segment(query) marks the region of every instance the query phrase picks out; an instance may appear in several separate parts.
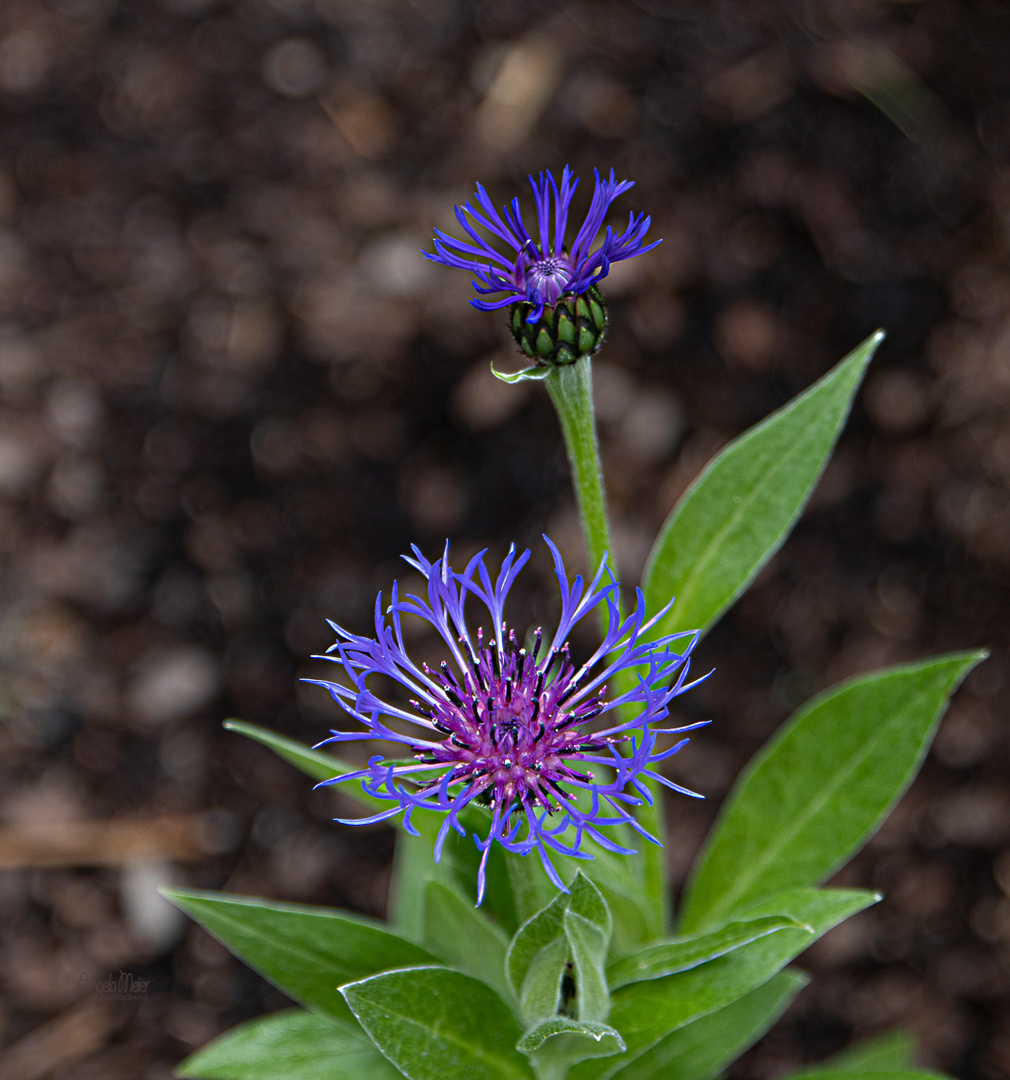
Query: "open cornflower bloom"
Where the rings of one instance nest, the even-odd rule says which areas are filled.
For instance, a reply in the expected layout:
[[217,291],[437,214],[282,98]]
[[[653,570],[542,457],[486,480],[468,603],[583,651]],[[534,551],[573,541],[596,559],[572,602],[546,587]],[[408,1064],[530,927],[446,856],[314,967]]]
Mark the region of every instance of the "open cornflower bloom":
[[[530,555],[510,549],[493,583],[481,552],[458,574],[448,563],[448,552],[432,564],[415,548],[406,561],[426,578],[427,596],[401,596],[395,583],[387,611],[376,598],[374,638],[354,634],[331,622],[338,639],[324,657],[341,665],[352,685],[316,679],[365,730],[333,733],[327,743],[376,738],[402,745],[414,758],[406,763],[373,756],[366,768],[326,781],[331,784],[358,779],[369,796],[392,803],[388,809],[351,823],[377,822],[403,813],[403,826],[412,833],[411,814],[418,808],[445,813],[434,851],[437,860],[450,828],[466,834],[459,815],[470,803],[486,807],[490,817],[486,837],[474,836],[483,853],[478,882],[478,903],[483,893],[485,860],[493,843],[522,856],[536,849],[551,880],[561,890],[566,888],[548,852],[591,859],[583,844],[589,838],[610,852],[635,853],[600,830],[625,824],[655,842],[630,811],[651,797],[646,781],[655,781],[689,796],[699,796],[662,776],[655,767],[686,744],[686,738],[661,751],[657,737],[703,726],[656,728],[669,714],[669,702],[692,686],[687,679],[697,631],[651,636],[667,608],[647,620],[641,591],[633,612],[622,618],[619,603],[620,586],[611,579],[605,558],[587,589],[579,575],[570,584],[558,549],[547,539],[561,591],[561,614],[552,636],[537,629],[527,649],[505,622],[504,605],[510,589]],[[435,670],[413,661],[405,648],[401,618],[409,614],[429,622],[444,641],[450,657]],[[607,632],[592,656],[576,667],[567,642],[574,626],[602,604],[606,610]],[[407,708],[379,697],[367,684],[371,676],[388,676],[412,696]],[[471,597],[486,608],[490,632],[472,631],[464,610]],[[608,689],[626,669],[634,674],[625,692],[611,693]],[[391,721],[406,722],[407,732],[390,727]]]

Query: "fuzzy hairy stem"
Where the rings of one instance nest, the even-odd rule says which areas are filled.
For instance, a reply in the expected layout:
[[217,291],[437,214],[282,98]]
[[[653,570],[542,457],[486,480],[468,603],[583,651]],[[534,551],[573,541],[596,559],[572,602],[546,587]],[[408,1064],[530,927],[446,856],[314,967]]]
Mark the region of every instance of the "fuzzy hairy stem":
[[[544,381],[558,415],[567,451],[591,574],[598,567],[605,554],[615,578],[619,580],[610,532],[593,400],[591,359],[587,355],[570,364],[555,367]],[[649,895],[662,898],[661,909],[655,912],[650,932],[656,937],[665,934],[670,916],[662,849],[643,841],[641,855],[646,888]],[[650,784],[654,802],[638,808],[636,816],[644,828],[662,842],[665,834],[661,795],[656,785]],[[616,680],[615,690],[619,695],[633,686],[634,673],[622,670]],[[601,608],[600,616],[606,633],[605,615]]]

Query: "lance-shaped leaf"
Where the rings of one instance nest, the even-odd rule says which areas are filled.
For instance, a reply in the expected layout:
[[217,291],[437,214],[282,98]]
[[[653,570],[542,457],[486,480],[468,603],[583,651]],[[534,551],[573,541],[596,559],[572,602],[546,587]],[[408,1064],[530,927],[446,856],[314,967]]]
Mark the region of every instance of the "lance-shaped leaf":
[[341,991],[356,1018],[382,1052],[410,1080],[534,1080],[526,1058],[514,1048],[521,1033],[507,1006],[484,983],[444,967],[421,967],[387,972],[341,987]]
[[838,1071],[858,1072],[863,1071],[900,1071],[912,1069],[915,1050],[915,1039],[911,1033],[902,1029],[896,1029],[855,1044],[828,1059],[822,1066]]
[[744,590],[784,541],[808,500],[837,440],[864,372],[884,334],[878,331],[808,390],[726,447],[706,468],[686,492],[666,522],[649,557],[642,583],[649,610],[659,610],[675,595],[677,600],[658,632],[709,628]]
[[[609,936],[603,927],[569,909],[564,912],[563,921],[564,937],[552,946],[565,945],[564,959],[570,958],[570,978],[575,990],[571,1000],[564,1002],[569,1016],[550,1015],[525,1033],[516,1048],[531,1055],[538,1074],[543,1080],[564,1076],[571,1063],[591,1058],[610,1056],[626,1049],[625,1042],[617,1030],[603,1023],[610,1011],[610,998],[605,975],[605,965]],[[551,952],[550,947],[540,953],[531,967],[531,973],[535,971],[541,958]],[[523,989],[531,983],[528,975]],[[531,1014],[527,1003],[527,1008],[524,1017]]]
[[589,1022],[603,1022],[609,1013],[610,999],[605,971],[609,934],[597,924],[569,909],[564,915],[564,929],[573,963],[576,986],[575,1012],[579,1020]]
[[820,935],[849,916],[880,899],[878,895],[857,890],[827,890],[805,889],[775,894],[745,913],[746,918],[782,914],[813,928],[813,934],[801,929],[778,931],[690,970],[660,978],[626,985],[613,992],[609,1023],[621,1033],[628,1047],[627,1052],[599,1061],[584,1061],[573,1067],[570,1080],[608,1080],[647,1054],[674,1031],[695,1020],[737,1001],[771,978]]
[[297,1010],[286,1010],[241,1025],[224,1034],[177,1066],[176,1075],[185,1080],[341,1080],[399,1080],[400,1074],[379,1052],[356,1022],[344,1023],[314,1013]]
[[457,969],[484,982],[506,1001],[512,1000],[512,994],[505,975],[505,958],[508,942],[504,932],[457,892],[439,881],[429,881],[425,891],[424,923],[421,944],[434,954]]
[[803,706],[746,768],[721,812],[689,885],[682,923],[682,932],[689,933],[719,924],[751,902],[774,891],[820,883],[853,855],[877,828],[918,771],[952,690],[986,654],[976,652],[951,654],[854,678],[825,692]]
[[[393,878],[390,890],[390,921],[396,929],[412,940],[420,939],[425,888],[428,881],[437,880],[475,896],[479,854],[468,837],[460,837],[453,831],[444,847],[442,860],[436,864],[433,858],[435,838],[443,822],[442,814],[418,809],[411,818],[418,835],[412,837],[398,832]],[[236,720],[227,720],[224,727],[257,741],[317,782],[344,775],[358,768],[332,756],[253,724]],[[387,810],[390,804],[365,793],[359,782],[353,781],[339,786],[339,792],[373,812]],[[479,808],[473,807],[461,814],[460,819],[465,828],[485,833],[487,823]],[[400,819],[389,820],[390,825],[397,826]]]
[[613,917],[611,952],[622,956],[665,933],[665,896],[662,890],[651,891],[649,877],[645,871],[646,855],[655,850],[662,861],[662,849],[643,841],[633,830],[625,826],[614,826],[610,831],[611,838],[622,845],[640,853],[634,859],[594,847],[592,862],[577,860],[568,856],[557,856],[556,865],[566,882],[580,870],[599,888]]
[[607,981],[611,990],[626,984],[661,977],[690,969],[732,951],[769,934],[788,929],[813,930],[788,917],[772,916],[750,920],[732,922],[712,932],[657,942],[635,953],[614,962],[607,968]]
[[798,1074],[790,1074],[783,1080],[793,1080],[800,1077],[804,1080],[952,1080],[949,1076],[934,1071],[911,1069],[879,1070],[868,1069],[852,1071],[844,1069],[824,1069],[806,1070]]
[[546,1019],[554,1017],[562,1006],[563,986],[570,954],[567,938],[563,936],[551,940],[538,951],[529,964],[518,992],[519,1015],[526,1027],[534,1026]]
[[380,923],[330,909],[293,905],[216,893],[165,889],[163,893],[240,958],[298,1002],[342,1019],[350,1019],[343,999],[337,989],[339,985],[384,970],[412,964],[427,964],[437,961],[432,954],[384,928]]
[[519,1001],[521,1015],[526,1026],[532,1026],[553,1016],[558,1010],[562,982],[571,954],[571,947],[565,929],[565,913],[571,911],[596,928],[608,944],[613,920],[599,890],[580,871],[572,882],[570,894],[559,893],[552,902],[525,922],[513,938],[506,957],[506,971],[509,982]]
[[[344,762],[330,755],[256,725],[242,721],[231,719],[225,721],[223,726],[228,730],[241,734],[267,747],[290,764],[317,782],[325,781],[355,771],[358,767]],[[342,793],[373,811],[387,809],[387,804],[366,794],[357,783],[352,782],[340,787]]]
[[616,1080],[709,1080],[718,1075],[771,1027],[808,980],[803,972],[788,970],[773,976],[770,980],[731,1004],[682,1026],[621,1067],[615,1075]]
[[789,1080],[810,1080],[818,1078],[852,1078],[868,1073],[906,1074],[915,1072],[913,1061],[915,1042],[911,1034],[903,1030],[895,1030],[851,1046],[818,1065],[811,1066],[791,1075]]

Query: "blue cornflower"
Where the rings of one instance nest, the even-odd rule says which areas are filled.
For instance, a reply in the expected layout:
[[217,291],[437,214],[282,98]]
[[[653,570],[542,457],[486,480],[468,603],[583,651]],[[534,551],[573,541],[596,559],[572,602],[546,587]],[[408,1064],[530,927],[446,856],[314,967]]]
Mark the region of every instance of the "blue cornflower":
[[[504,297],[493,300],[473,299],[470,303],[482,310],[494,310],[522,301],[531,306],[525,320],[533,325],[564,296],[580,296],[608,275],[611,264],[651,250],[661,241],[643,245],[652,218],[631,213],[627,229],[617,236],[609,225],[600,248],[590,250],[613,200],[633,186],[634,181],[616,181],[614,171],[603,181],[594,169],[595,187],[591,205],[570,249],[564,244],[570,206],[579,181],[565,165],[559,187],[550,171],[540,174],[539,181],[529,178],[534,194],[540,243],[528,233],[516,198],[498,214],[484,188],[478,183],[475,196],[476,208],[468,202],[455,208],[456,218],[473,242],[460,241],[436,228],[435,253],[422,252],[427,259],[474,274],[474,289],[483,296],[505,293]],[[512,250],[503,255],[477,232],[467,217]]]
[[[448,563],[448,548],[442,558],[430,563],[415,546],[405,560],[426,579],[426,597],[410,594],[401,600],[396,582],[385,614],[380,593],[374,612],[375,637],[359,636],[331,622],[338,639],[323,658],[341,665],[351,684],[315,679],[364,730],[337,733],[319,745],[374,738],[400,744],[414,760],[371,758],[366,768],[329,780],[327,785],[359,779],[366,794],[392,805],[371,817],[343,822],[364,825],[403,814],[403,828],[417,836],[410,817],[417,808],[445,813],[434,851],[437,862],[450,828],[465,836],[459,815],[470,803],[485,806],[490,814],[486,836],[473,835],[482,855],[478,879],[478,904],[483,896],[486,860],[492,843],[523,856],[536,849],[551,880],[560,890],[565,888],[548,852],[591,859],[582,842],[588,838],[612,853],[635,854],[600,831],[624,823],[655,843],[628,809],[652,800],[645,780],[653,780],[686,795],[701,797],[658,774],[655,766],[681,749],[686,739],[660,752],[656,736],[701,727],[654,728],[668,715],[670,701],[688,689],[689,657],[700,635],[695,631],[649,637],[665,609],[646,621],[643,595],[639,589],[634,612],[623,618],[619,608],[619,585],[612,580],[605,557],[587,589],[580,575],[570,584],[558,549],[546,537],[562,596],[558,627],[548,638],[537,628],[530,649],[521,646],[503,618],[506,596],[530,555],[510,549],[493,583],[481,552],[458,574]],[[412,661],[405,647],[400,618],[406,613],[430,622],[445,643],[449,657],[436,671]],[[579,667],[570,659],[568,639],[573,627],[602,604],[607,614],[607,631],[597,650]],[[391,678],[410,694],[409,708],[378,696],[367,684],[372,675]],[[471,596],[487,610],[489,635],[468,625],[464,607]],[[635,672],[635,687],[623,693],[608,695],[608,686],[623,669]],[[635,718],[621,721],[614,711],[625,705],[639,709]]]

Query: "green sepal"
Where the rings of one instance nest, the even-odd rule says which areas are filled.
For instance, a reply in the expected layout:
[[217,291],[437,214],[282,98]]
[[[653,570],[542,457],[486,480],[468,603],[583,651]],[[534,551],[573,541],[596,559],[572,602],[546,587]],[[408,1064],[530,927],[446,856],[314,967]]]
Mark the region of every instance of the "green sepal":
[[601,293],[595,285],[591,285],[584,293],[577,296],[562,295],[553,307],[545,307],[538,321],[530,325],[527,319],[534,309],[533,305],[525,301],[517,301],[510,306],[509,324],[513,337],[523,354],[548,368],[570,365],[580,359],[593,355],[602,344],[608,323],[606,307]]

